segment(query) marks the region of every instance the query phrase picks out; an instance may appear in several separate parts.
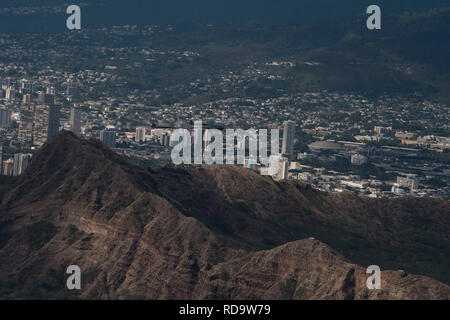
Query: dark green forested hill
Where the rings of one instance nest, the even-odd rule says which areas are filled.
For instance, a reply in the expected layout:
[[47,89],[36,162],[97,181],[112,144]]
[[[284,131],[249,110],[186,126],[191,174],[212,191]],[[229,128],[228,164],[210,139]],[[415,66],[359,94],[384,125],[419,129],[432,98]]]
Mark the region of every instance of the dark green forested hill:
[[[281,94],[290,94],[305,90],[323,90],[374,93],[390,93],[413,94],[417,92],[424,96],[448,103],[450,99],[450,62],[450,9],[435,9],[425,12],[418,12],[418,7],[411,4],[410,12],[392,15],[396,10],[382,10],[382,30],[369,31],[366,27],[364,12],[353,12],[344,17],[330,17],[331,13],[326,10],[314,19],[299,19],[292,23],[274,23],[269,19],[258,19],[262,22],[252,22],[242,19],[238,22],[227,21],[208,26],[203,23],[189,23],[177,24],[174,29],[149,36],[123,36],[102,33],[93,29],[79,38],[61,36],[63,46],[76,48],[71,56],[68,50],[64,56],[53,61],[55,67],[70,72],[82,69],[101,70],[109,63],[110,56],[93,56],[89,49],[101,44],[107,46],[123,48],[192,51],[200,53],[198,58],[174,63],[165,61],[151,64],[129,51],[127,58],[117,72],[126,79],[128,89],[161,89],[172,86],[188,85],[193,80],[217,76],[224,72],[242,73],[250,66],[255,65],[280,78],[275,81],[259,80],[249,84],[245,90],[224,94],[221,89],[210,92],[203,99],[212,99],[228,95],[248,97],[271,97]],[[155,23],[150,14],[164,9],[155,2],[139,2],[140,12],[149,15],[144,19],[140,19],[132,0],[121,11],[114,9],[114,1],[106,7],[87,6],[83,10],[83,28],[128,23]],[[1,15],[0,28],[3,32],[40,31],[44,25],[49,30],[65,30],[65,11],[60,14]],[[295,68],[272,68],[264,65],[275,60],[287,60],[295,63]],[[183,97],[167,97],[165,103],[184,101]],[[45,46],[47,39],[37,37],[37,43]],[[183,8],[175,6],[172,12]],[[24,35],[24,43],[30,44]],[[21,38],[16,32],[14,37]],[[190,10],[196,7],[194,2]],[[223,17],[228,15],[225,9]],[[202,10],[196,13],[201,16]]]

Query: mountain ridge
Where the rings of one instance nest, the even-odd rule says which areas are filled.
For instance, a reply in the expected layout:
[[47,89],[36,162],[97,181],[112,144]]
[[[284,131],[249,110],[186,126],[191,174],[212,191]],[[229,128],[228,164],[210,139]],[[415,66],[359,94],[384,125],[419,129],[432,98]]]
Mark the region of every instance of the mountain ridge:
[[[361,209],[366,207],[368,201],[351,195],[327,195],[314,190],[308,185],[286,182],[277,183],[252,171],[232,166],[221,166],[192,169],[170,168],[159,170],[143,169],[130,164],[97,141],[80,140],[70,133],[62,132],[37,153],[24,174],[1,196],[0,213],[0,261],[1,297],[85,298],[214,299],[220,298],[239,299],[426,299],[430,298],[449,299],[449,286],[426,277],[409,275],[409,269],[414,269],[413,263],[404,271],[388,271],[382,263],[382,291],[367,290],[365,269],[348,260],[349,252],[341,255],[342,248],[333,243],[333,247],[310,237],[322,231],[333,234],[332,228],[338,228],[341,237],[353,240],[365,233],[346,226],[340,228],[327,208],[338,208],[342,217],[363,224]],[[423,205],[444,211],[430,214],[428,227],[443,244],[425,247],[432,253],[427,258],[440,251],[438,258],[446,255],[445,249],[448,239],[448,202],[427,198]],[[79,296],[68,293],[64,288],[64,267],[77,263],[83,270],[83,289]],[[383,252],[376,245],[377,233],[387,226],[382,224],[354,251],[371,250],[376,253],[371,264],[376,264]],[[389,221],[396,229],[400,224],[406,230],[426,221],[426,211],[417,217],[399,215]],[[409,249],[402,237],[386,231],[380,245],[387,248],[397,243],[405,253],[417,253],[417,248]],[[393,200],[390,204],[393,211],[402,211],[409,206]],[[438,259],[444,272],[447,262]],[[437,269],[437,262],[426,265]],[[307,226],[317,229],[308,233]],[[408,240],[419,241],[408,234]],[[405,219],[420,220],[407,223]],[[373,247],[363,248],[368,242]],[[382,219],[372,222],[378,225]],[[370,210],[363,211],[370,216]]]

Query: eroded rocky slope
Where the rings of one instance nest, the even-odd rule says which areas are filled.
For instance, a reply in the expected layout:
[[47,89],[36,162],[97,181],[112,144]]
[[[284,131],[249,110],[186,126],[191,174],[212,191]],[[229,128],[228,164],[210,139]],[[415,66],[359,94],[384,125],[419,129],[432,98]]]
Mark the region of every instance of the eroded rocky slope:
[[[91,298],[110,299],[123,298],[172,299],[449,299],[450,293],[448,285],[449,253],[449,202],[435,199],[370,200],[356,197],[350,194],[336,195],[317,192],[306,185],[290,182],[277,183],[250,170],[229,166],[183,169],[147,170],[133,166],[96,141],[83,141],[64,131],[40,150],[25,173],[15,181],[4,180],[0,189],[0,298]],[[72,264],[80,265],[82,272],[82,290],[75,292],[65,289],[65,269]],[[372,264],[381,265],[382,271],[382,290],[367,290],[365,268]]]

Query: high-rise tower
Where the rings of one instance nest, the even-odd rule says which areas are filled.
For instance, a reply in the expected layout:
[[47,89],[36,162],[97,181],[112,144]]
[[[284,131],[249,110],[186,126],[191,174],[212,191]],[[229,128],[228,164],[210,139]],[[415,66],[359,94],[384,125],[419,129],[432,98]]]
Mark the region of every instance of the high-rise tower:
[[295,135],[295,123],[292,121],[285,121],[283,125],[283,131],[282,150],[282,154],[286,155],[288,158],[292,158],[293,154],[294,143]]
[[40,146],[58,134],[59,130],[59,108],[54,105],[39,105],[36,107],[33,140],[34,144]]
[[78,136],[80,136],[81,132],[81,109],[77,106],[74,105],[71,109],[70,120],[71,131]]
[[111,148],[113,148],[115,147],[116,139],[116,132],[114,131],[107,130],[103,130],[101,131],[100,132],[100,140],[106,145]]

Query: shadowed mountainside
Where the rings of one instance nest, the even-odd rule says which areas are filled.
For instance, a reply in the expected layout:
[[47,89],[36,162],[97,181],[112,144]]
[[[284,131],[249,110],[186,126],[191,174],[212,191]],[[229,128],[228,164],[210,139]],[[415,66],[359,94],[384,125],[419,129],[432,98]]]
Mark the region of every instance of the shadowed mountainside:
[[[156,171],[133,166],[96,140],[81,140],[67,132],[62,132],[35,155],[25,173],[16,180],[0,180],[0,298],[81,298],[220,299],[449,299],[449,286],[427,277],[449,283],[450,254],[449,249],[449,202],[437,199],[387,199],[379,200],[360,198],[349,193],[329,194],[316,191],[307,185],[289,181],[278,183],[253,171],[233,166],[207,166],[200,168],[166,168]],[[80,265],[82,272],[82,290],[74,293],[65,289],[65,268],[73,264]],[[406,271],[382,271],[382,290],[367,290],[365,268],[374,263],[382,268]],[[410,275],[409,271],[427,276]]]

